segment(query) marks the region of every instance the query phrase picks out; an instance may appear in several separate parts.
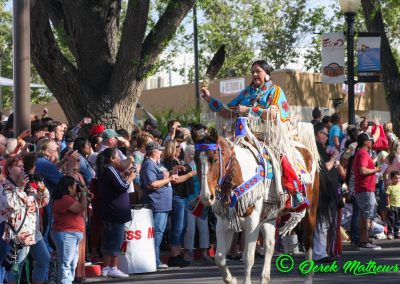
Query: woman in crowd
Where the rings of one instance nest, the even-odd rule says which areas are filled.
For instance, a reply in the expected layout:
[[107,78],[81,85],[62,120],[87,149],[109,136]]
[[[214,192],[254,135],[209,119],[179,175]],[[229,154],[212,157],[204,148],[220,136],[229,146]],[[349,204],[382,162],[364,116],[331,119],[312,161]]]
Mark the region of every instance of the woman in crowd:
[[75,277],[75,271],[79,258],[78,247],[79,243],[83,238],[83,234],[85,230],[85,222],[83,214],[87,205],[87,196],[88,192],[86,187],[81,185],[71,176],[63,176],[57,185],[55,190],[52,195],[53,203],[53,210],[54,222],[51,235],[56,247],[58,263],[58,282],[63,284],[72,283]]
[[91,145],[88,139],[83,137],[79,137],[74,140],[74,144],[73,149],[74,150],[78,151],[80,157],[79,162],[79,171],[83,178],[86,185],[90,185],[90,183],[92,179],[95,175],[95,173],[87,159],[89,155],[90,155],[92,151],[91,149]]
[[178,177],[176,174],[170,175],[168,171],[160,166],[161,155],[164,148],[155,142],[151,142],[146,145],[146,157],[142,164],[142,167],[140,172],[141,188],[143,193],[142,200],[143,204],[152,204],[154,224],[156,261],[157,269],[165,269],[169,267],[165,264],[161,263],[160,258],[160,246],[167,222],[168,214],[172,209],[172,193],[171,182],[175,181]]
[[171,234],[170,241],[171,247],[170,258],[168,264],[170,266],[186,266],[190,264],[189,262],[180,257],[180,250],[184,240],[186,217],[186,210],[187,198],[189,195],[194,193],[193,182],[191,179],[196,173],[189,165],[183,166],[183,161],[180,161],[178,157],[181,155],[181,149],[179,143],[172,139],[167,141],[166,140],[162,164],[166,167],[170,174],[177,174],[178,178],[172,183],[173,195],[173,208],[171,216]]
[[[82,217],[84,218],[85,222],[85,226],[82,232],[82,240],[79,242],[78,253],[79,256],[78,261],[76,268],[75,282],[81,282],[85,277],[85,267],[86,245],[86,230],[87,210],[87,206],[82,213]],[[80,166],[82,163],[82,159],[85,159],[79,151],[83,148],[88,148],[88,142],[86,139],[78,138],[77,137],[78,143],[76,144],[81,145],[80,149],[75,149],[75,143],[73,148],[81,154],[79,159],[73,159],[66,162],[73,165],[69,165],[72,169],[71,175],[75,180],[78,183],[79,187],[83,187],[87,188],[88,186],[83,176],[80,172]],[[93,196],[93,195],[88,189],[87,194],[88,192],[87,199],[89,203]],[[82,139],[83,140],[86,140],[87,143],[83,143]],[[84,144],[87,146],[82,146]]]
[[[194,203],[196,198],[200,192],[200,186],[199,181],[197,175],[192,176],[193,182],[194,193],[189,195],[187,199],[186,214],[187,218],[186,225],[186,230],[184,238],[184,244],[185,252],[184,259],[189,262],[193,261],[193,253],[195,236],[196,224],[198,229],[199,235],[199,247],[201,250],[203,259],[209,261],[210,257],[208,256],[209,240],[208,217],[208,207],[203,211],[201,216],[197,217],[192,214]],[[196,165],[194,161],[195,147],[191,144],[187,144],[185,150],[185,163],[189,165],[196,172]]]
[[[280,87],[273,83],[270,77],[271,68],[265,60],[256,60],[251,67],[252,80],[251,84],[241,91],[239,95],[226,105],[231,109],[235,110],[242,115],[249,113],[257,117],[266,118],[269,112],[273,120],[276,118],[278,113],[281,120],[285,121],[289,120],[288,105],[285,94]],[[215,112],[220,112],[222,115],[230,117],[231,113],[230,111],[225,109],[220,101],[212,97],[208,89],[204,88],[202,90],[202,96],[208,103],[211,110]]]
[[129,275],[124,273],[117,268],[118,257],[124,237],[124,227],[125,223],[132,220],[128,191],[130,184],[136,176],[133,166],[127,170],[122,175],[119,170],[121,161],[116,149],[112,148],[108,148],[99,154],[97,161],[97,165],[98,191],[101,196],[101,217],[103,221],[104,227],[102,248],[103,252],[103,263],[102,276],[115,277],[128,277]]
[[133,154],[135,166],[138,172],[140,172],[141,166],[142,162],[143,163],[146,152],[145,146],[149,143],[154,141],[153,137],[150,133],[142,131],[139,135],[137,139],[137,149]]
[[390,145],[394,143],[393,142],[397,140],[397,138],[393,130],[393,126],[392,122],[386,122],[385,124],[384,122],[383,128],[386,136],[389,143],[389,148],[392,146]]
[[0,197],[4,206],[2,214],[6,221],[3,239],[11,245],[18,244],[22,245],[17,253],[15,264],[11,263],[7,275],[8,283],[19,283],[20,278],[23,265],[28,254],[30,252],[35,260],[32,276],[33,283],[44,283],[47,276],[48,268],[50,257],[42,236],[39,229],[40,220],[39,219],[39,208],[44,207],[49,201],[49,193],[42,181],[30,181],[28,175],[24,173],[24,167],[23,160],[19,157],[11,157],[6,160],[5,169],[6,179],[2,182],[0,186],[2,190]]

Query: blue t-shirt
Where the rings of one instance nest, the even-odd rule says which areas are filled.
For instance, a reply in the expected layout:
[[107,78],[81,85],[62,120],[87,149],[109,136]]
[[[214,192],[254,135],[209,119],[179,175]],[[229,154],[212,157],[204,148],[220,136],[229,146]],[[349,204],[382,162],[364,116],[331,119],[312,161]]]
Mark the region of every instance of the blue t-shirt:
[[142,199],[142,203],[151,204],[154,212],[159,212],[157,213],[172,211],[172,188],[170,184],[165,185],[160,188],[153,190],[147,188],[147,186],[151,184],[155,181],[164,179],[164,173],[161,169],[159,165],[150,158],[146,158],[143,162],[141,168],[140,175],[140,179],[141,187],[143,194]]
[[329,140],[328,145],[333,146],[335,146],[333,140],[335,136],[339,137],[339,144],[340,144],[344,137],[344,135],[339,125],[335,124],[333,125],[332,125],[329,131]]

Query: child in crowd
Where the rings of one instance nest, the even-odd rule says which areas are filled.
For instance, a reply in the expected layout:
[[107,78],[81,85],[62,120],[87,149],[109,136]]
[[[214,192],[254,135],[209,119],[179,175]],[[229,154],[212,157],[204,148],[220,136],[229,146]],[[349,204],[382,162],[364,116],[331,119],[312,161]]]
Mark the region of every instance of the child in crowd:
[[393,237],[400,238],[400,225],[399,221],[400,207],[400,171],[392,171],[390,174],[391,181],[391,185],[389,185],[386,192],[387,194],[388,219],[388,239],[393,239]]

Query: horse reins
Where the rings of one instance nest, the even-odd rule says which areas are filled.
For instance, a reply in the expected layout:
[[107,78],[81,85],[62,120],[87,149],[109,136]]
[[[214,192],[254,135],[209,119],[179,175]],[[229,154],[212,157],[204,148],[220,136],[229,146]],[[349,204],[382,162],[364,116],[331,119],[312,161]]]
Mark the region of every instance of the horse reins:
[[226,176],[227,176],[228,170],[231,164],[233,159],[233,155],[231,155],[231,156],[226,167],[226,171],[224,176],[223,173],[223,160],[222,153],[220,145],[216,143],[214,144],[205,144],[201,143],[199,144],[195,144],[195,150],[202,152],[211,150],[215,150],[219,151],[220,165],[220,172],[218,180],[218,188],[221,186],[224,181]]

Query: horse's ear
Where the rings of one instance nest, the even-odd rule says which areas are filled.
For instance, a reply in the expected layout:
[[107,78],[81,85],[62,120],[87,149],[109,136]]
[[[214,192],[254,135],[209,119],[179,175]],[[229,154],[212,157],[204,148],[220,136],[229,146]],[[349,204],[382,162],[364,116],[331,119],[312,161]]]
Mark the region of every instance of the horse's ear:
[[206,137],[206,130],[203,128],[197,130],[194,128],[192,128],[191,131],[191,135],[193,142],[197,143],[199,141]]
[[218,133],[216,129],[215,128],[211,128],[209,137],[216,143],[218,140]]

